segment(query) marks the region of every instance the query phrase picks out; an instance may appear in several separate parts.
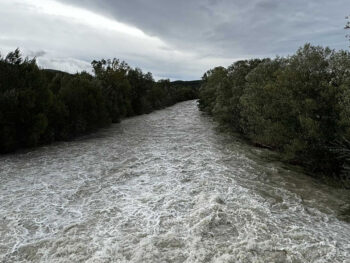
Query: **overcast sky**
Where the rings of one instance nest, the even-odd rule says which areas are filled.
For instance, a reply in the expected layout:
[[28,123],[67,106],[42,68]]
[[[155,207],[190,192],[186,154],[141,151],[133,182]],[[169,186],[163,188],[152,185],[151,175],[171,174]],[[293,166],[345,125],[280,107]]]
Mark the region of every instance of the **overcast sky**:
[[151,71],[156,79],[163,78],[191,80],[200,78],[206,70],[220,65],[227,66],[236,60],[255,57],[271,57],[292,54],[300,46],[307,42],[314,44],[328,46],[335,49],[348,49],[349,44],[345,37],[345,16],[350,14],[350,0],[0,0],[0,51],[3,55],[19,47],[25,56],[36,56],[41,67],[73,72],[85,70],[91,71],[90,63],[93,59],[110,58],[116,57],[127,61],[132,67],[140,67],[144,72]]

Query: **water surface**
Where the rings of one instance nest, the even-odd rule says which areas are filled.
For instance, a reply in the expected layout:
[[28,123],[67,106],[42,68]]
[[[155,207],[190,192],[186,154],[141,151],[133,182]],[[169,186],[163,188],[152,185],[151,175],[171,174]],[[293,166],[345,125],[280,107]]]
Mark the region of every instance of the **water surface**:
[[0,262],[350,262],[350,228],[345,212],[349,207],[349,191],[337,189],[323,184],[299,172],[289,170],[277,162],[266,162],[266,151],[247,145],[229,135],[217,132],[214,121],[198,112],[195,101],[190,101],[150,114],[128,119],[96,134],[71,142],[59,143],[28,152],[0,157]]

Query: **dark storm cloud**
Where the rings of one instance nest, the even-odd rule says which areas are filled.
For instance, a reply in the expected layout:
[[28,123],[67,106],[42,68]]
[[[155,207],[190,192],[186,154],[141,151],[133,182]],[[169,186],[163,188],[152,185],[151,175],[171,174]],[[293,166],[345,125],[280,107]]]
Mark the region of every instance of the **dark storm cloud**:
[[218,56],[236,57],[255,56],[264,56],[294,52],[297,47],[307,42],[311,42],[315,44],[329,45],[335,48],[346,48],[345,33],[343,29],[345,22],[344,18],[350,10],[348,0],[292,0],[250,0],[187,0],[168,1],[160,0],[136,0],[132,1],[116,0],[60,0],[90,9],[111,16],[119,21],[134,25],[147,33],[161,38],[177,48],[198,50],[204,55],[214,53]]
[[307,42],[318,45],[327,45],[336,49],[348,49],[348,41],[345,37],[345,16],[350,14],[348,0],[0,0],[0,53],[4,54],[19,47],[25,56],[36,57],[40,66],[74,72],[84,70],[91,71],[90,62],[95,59],[116,57],[127,62],[132,66],[154,73],[156,78],[188,79],[199,79],[206,70],[219,65],[226,66],[239,59],[293,54],[298,47]]

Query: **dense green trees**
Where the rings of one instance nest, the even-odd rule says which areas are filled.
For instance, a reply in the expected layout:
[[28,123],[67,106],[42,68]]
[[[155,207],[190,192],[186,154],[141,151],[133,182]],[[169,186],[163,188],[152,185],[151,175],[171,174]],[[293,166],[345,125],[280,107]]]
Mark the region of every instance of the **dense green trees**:
[[200,82],[179,82],[172,83],[168,80],[162,80],[155,82],[151,73],[144,74],[139,68],[134,69],[125,63],[116,59],[110,60],[92,61],[95,77],[85,72],[73,75],[53,70],[42,70],[37,65],[35,59],[23,59],[18,49],[8,54],[5,58],[0,57],[0,153],[10,152],[19,148],[32,147],[54,141],[70,139],[78,135],[90,132],[114,122],[119,122],[122,118],[145,113],[171,105],[177,102],[196,98],[200,84]]
[[44,134],[48,125],[48,121],[46,114],[49,110],[52,98],[52,94],[46,87],[41,84],[45,82],[44,76],[41,73],[34,60],[22,59],[18,50],[9,54],[5,58],[1,58],[0,65],[0,133],[1,147],[2,151],[7,151],[16,148],[20,145],[29,147],[37,144],[42,134]]
[[298,50],[296,54],[287,58],[239,61],[226,69],[222,68],[217,68],[206,73],[203,77],[203,82],[200,92],[199,108],[213,115],[217,120],[239,132],[256,144],[280,151],[283,157],[287,161],[304,165],[312,172],[338,176],[347,160],[339,151],[340,147],[334,145],[345,145],[345,141],[350,141],[350,53],[345,51],[336,52],[328,48],[316,47],[308,44]]

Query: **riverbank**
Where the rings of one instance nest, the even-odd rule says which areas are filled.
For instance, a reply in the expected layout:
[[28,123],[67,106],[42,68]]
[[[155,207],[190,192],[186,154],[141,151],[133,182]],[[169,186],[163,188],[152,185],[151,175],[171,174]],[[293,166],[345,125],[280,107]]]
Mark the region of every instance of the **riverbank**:
[[241,134],[253,144],[278,151],[285,162],[303,165],[311,174],[336,178],[346,186],[350,187],[350,142],[350,121],[349,106],[350,96],[350,77],[348,69],[350,62],[350,53],[346,51],[335,51],[328,48],[317,47],[307,44],[290,57],[283,57],[237,61],[228,68],[218,67],[207,72],[203,77],[203,83],[200,93],[199,108],[210,114],[220,123]]
[[150,72],[144,73],[138,68],[132,68],[125,62],[117,59],[96,61],[91,62],[94,73],[94,76],[84,72],[73,74],[52,70],[39,69],[35,60],[23,59],[19,51],[10,52],[5,58],[0,57],[0,153],[12,152],[18,149],[34,147],[51,143],[55,141],[69,140],[81,135],[96,131],[101,128],[117,122],[124,118],[147,113],[173,105],[178,102],[197,98],[200,81],[179,81],[171,82],[167,79],[156,82]]
[[[328,185],[332,187],[340,189],[343,188],[350,189],[350,185],[344,184],[337,176],[333,177],[329,176],[329,175],[317,173],[313,173],[304,166],[299,163],[295,163],[286,161],[280,153],[270,147],[266,147],[255,143],[241,133],[232,130],[232,127],[215,121],[217,125],[216,130],[221,133],[226,134],[231,137],[233,141],[237,140],[241,141],[254,149],[253,152],[258,152],[262,151],[264,152],[263,156],[260,156],[261,159],[268,163],[272,163],[277,162],[281,166],[288,170],[290,170],[307,175],[312,178],[316,179],[318,181],[322,184]],[[207,114],[208,118],[213,116]]]

